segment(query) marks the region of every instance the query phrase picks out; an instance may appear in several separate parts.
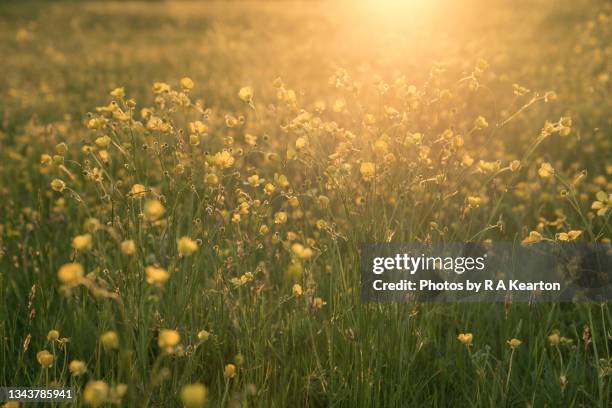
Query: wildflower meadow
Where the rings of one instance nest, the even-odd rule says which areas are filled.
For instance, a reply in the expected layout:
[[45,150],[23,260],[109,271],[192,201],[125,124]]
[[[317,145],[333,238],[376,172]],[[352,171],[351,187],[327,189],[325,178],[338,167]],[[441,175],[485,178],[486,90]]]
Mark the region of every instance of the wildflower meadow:
[[[607,302],[366,302],[360,297],[362,243],[511,242],[521,246],[554,241],[610,244],[612,237],[612,2],[595,0],[356,1],[0,2],[0,387],[73,387],[75,400],[39,406],[212,407],[610,407],[612,403],[612,313]],[[30,406],[8,401],[4,407]]]

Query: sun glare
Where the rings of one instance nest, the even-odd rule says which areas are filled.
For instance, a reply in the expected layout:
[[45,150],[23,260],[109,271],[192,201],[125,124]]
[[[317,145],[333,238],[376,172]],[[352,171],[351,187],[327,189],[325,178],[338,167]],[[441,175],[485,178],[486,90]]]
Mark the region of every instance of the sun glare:
[[387,23],[406,22],[422,17],[427,14],[431,13],[439,2],[434,0],[381,0],[361,0],[360,9],[367,14],[369,18]]

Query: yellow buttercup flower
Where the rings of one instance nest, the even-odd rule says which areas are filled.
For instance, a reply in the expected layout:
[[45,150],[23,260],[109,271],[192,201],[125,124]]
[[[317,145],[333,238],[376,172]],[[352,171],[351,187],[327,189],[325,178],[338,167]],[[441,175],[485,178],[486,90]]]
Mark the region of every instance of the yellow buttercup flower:
[[388,143],[384,140],[380,139],[375,142],[374,141],[373,149],[375,153],[378,157],[381,157],[388,153]]
[[488,123],[486,119],[482,116],[478,116],[475,121],[474,125],[476,129],[480,130],[484,129],[488,127]]
[[275,186],[271,183],[267,183],[264,187],[264,191],[267,195],[271,195],[275,190]]
[[83,397],[86,403],[95,408],[99,407],[105,404],[109,398],[109,394],[110,390],[108,384],[103,381],[90,381],[85,387],[83,394]]
[[287,269],[287,274],[290,278],[297,279],[301,278],[303,273],[304,273],[304,267],[303,267],[301,262],[297,261],[292,261]]
[[52,157],[48,154],[42,154],[40,158],[40,164],[43,166],[51,166],[53,162],[52,161]]
[[146,202],[144,209],[145,217],[146,215],[147,220],[152,221],[156,221],[162,217],[165,213],[165,208],[161,202],[157,200],[151,200]]
[[146,128],[153,131],[156,130],[161,130],[163,125],[163,123],[162,119],[156,116],[150,116],[146,124]]
[[462,157],[461,164],[466,167],[468,167],[472,166],[475,160],[470,156],[466,154]]
[[62,143],[58,143],[55,147],[56,152],[58,155],[62,155],[62,156],[66,154],[68,150],[68,145],[64,142],[60,142]]
[[279,77],[276,77],[272,83],[272,86],[275,88],[282,88],[283,86],[283,82],[281,78]]
[[246,272],[246,273],[240,276],[241,277],[237,277],[230,279],[230,281],[235,287],[239,287],[246,284],[250,282],[254,279],[254,276],[252,272]]
[[121,243],[120,248],[121,246],[121,252],[125,255],[129,256],[133,255],[136,251],[136,245],[134,241],[132,240],[126,240]]
[[123,397],[124,397],[128,390],[128,386],[126,384],[120,383],[112,387],[111,388],[110,393],[110,397],[109,399],[112,404],[121,404],[121,401]]
[[194,83],[192,79],[188,77],[183,77],[180,81],[181,86],[186,90],[190,90],[193,89],[194,85]]
[[152,89],[155,94],[156,92],[156,94],[169,92],[171,88],[170,87],[168,84],[161,82],[155,82]]
[[72,376],[80,376],[86,373],[87,371],[87,366],[85,362],[78,360],[72,360],[69,364],[69,370]]
[[146,278],[146,282],[153,285],[159,286],[163,286],[168,280],[170,276],[167,270],[159,267],[152,266],[148,266],[145,270]]
[[224,369],[223,373],[224,377],[230,379],[235,377],[236,373],[236,367],[235,365],[230,363],[225,366]]
[[522,344],[522,341],[518,339],[514,338],[511,339],[507,341],[508,346],[512,349],[516,349],[518,347]]
[[211,333],[206,330],[202,330],[197,333],[197,336],[200,341],[205,341],[209,339],[211,335]]
[[332,106],[332,110],[337,113],[343,112],[346,108],[346,101],[342,99],[337,99]]
[[184,236],[177,240],[177,244],[178,250],[180,256],[188,256],[192,254],[197,251],[198,247],[197,242],[189,237]]
[[85,234],[81,235],[78,235],[73,238],[72,245],[75,250],[80,251],[87,251],[91,249],[93,243],[91,234]]
[[206,175],[204,181],[205,183],[210,185],[214,185],[219,183],[219,179],[217,175],[213,173],[211,173]]
[[329,207],[329,205],[330,199],[326,196],[320,195],[318,198],[318,205],[323,209],[325,209]]
[[93,233],[102,227],[99,220],[95,218],[91,217],[87,218],[83,224],[83,228],[90,233]]
[[288,199],[288,203],[292,206],[291,207],[295,208],[299,207],[300,203],[300,202],[298,198],[299,197],[293,196]]
[[467,199],[468,204],[469,208],[478,208],[480,205],[482,201],[483,200],[479,197],[477,196],[469,196]]
[[100,342],[104,348],[104,349],[108,350],[117,349],[119,348],[119,339],[117,333],[114,331],[107,331],[103,333],[102,333],[99,338]]
[[607,194],[603,191],[598,191],[596,194],[596,200],[592,202],[591,209],[596,210],[596,214],[601,217],[605,216],[609,209],[612,208],[612,194]]
[[60,335],[59,331],[54,329],[52,330],[50,330],[47,335],[47,339],[52,342],[56,341],[59,339]]
[[292,294],[297,297],[301,296],[303,294],[303,290],[301,285],[297,284],[294,284],[292,287]]
[[203,384],[198,383],[194,384],[189,384],[182,387],[181,394],[181,400],[186,408],[200,408],[204,406],[206,402],[208,391],[206,387]]
[[189,144],[192,146],[198,146],[200,143],[200,139],[198,135],[194,134],[190,134],[189,137]]
[[274,218],[274,220],[275,224],[283,224],[287,222],[287,213],[282,211],[275,213]]
[[50,352],[46,350],[42,350],[36,354],[36,357],[39,364],[44,368],[48,368],[52,366],[54,361],[54,356]]
[[251,103],[253,98],[253,91],[252,87],[248,86],[244,87],[242,87],[239,91],[238,95],[240,99],[244,102],[249,103]]
[[551,346],[555,346],[559,345],[560,341],[560,336],[558,332],[554,331],[549,335],[547,339],[549,343]]
[[305,247],[302,244],[296,243],[291,246],[292,253],[293,252],[298,258],[303,259],[307,259],[311,258],[314,254],[313,250],[311,248]]
[[376,124],[376,119],[374,115],[368,113],[364,115],[363,119],[363,123],[368,126],[371,126]]
[[[328,227],[328,223],[324,220],[322,219],[318,219],[315,224],[317,228],[317,229],[322,230],[327,228]],[[362,199],[361,197],[357,197],[356,200],[356,202],[359,206],[361,203]]]
[[255,146],[257,143],[257,136],[248,133],[244,136],[246,144],[250,145],[251,146]]
[[214,157],[215,163],[219,166],[223,168],[227,168],[231,167],[234,163],[235,159],[229,151],[225,150],[222,151],[217,153],[216,153]]
[[51,183],[51,187],[54,191],[61,192],[66,188],[66,186],[65,182],[60,179],[54,179]]
[[370,162],[362,162],[360,166],[360,172],[362,177],[364,181],[370,181],[374,178],[375,172],[375,167],[374,163]]
[[208,126],[204,123],[202,121],[196,120],[198,121],[190,122],[189,125],[189,129],[191,133],[195,134],[200,136],[206,134],[208,130]]
[[580,230],[571,230],[567,232],[568,238],[571,241],[578,239],[582,234],[582,231]]
[[298,137],[300,138],[297,138],[295,143],[295,147],[298,151],[303,149],[307,147],[308,143],[307,139],[303,137]]
[[283,174],[275,174],[274,179],[275,183],[282,188],[285,188],[289,186],[290,184],[288,178]]
[[78,263],[73,262],[62,265],[58,271],[58,279],[64,284],[69,285],[73,285],[78,284],[84,275],[84,270],[82,265]]
[[124,87],[119,87],[114,89],[110,92],[111,97],[112,96],[118,98],[123,98],[125,95],[125,91]]
[[522,241],[522,245],[528,245],[537,243],[541,241],[542,241],[543,237],[542,236],[539,232],[535,231],[531,231],[528,236]]
[[259,175],[255,174],[254,175],[247,177],[247,181],[251,186],[256,187],[260,185],[263,181],[263,179],[261,179]]
[[96,138],[95,143],[98,147],[102,148],[107,149],[111,142],[112,141],[110,137],[106,135]]
[[158,346],[164,351],[169,353],[174,351],[175,347],[179,344],[180,340],[180,335],[177,330],[167,329],[163,329],[159,331],[158,342]]
[[106,126],[106,119],[101,117],[95,117],[90,119],[87,123],[87,128],[92,129],[100,129]]
[[146,192],[146,188],[144,185],[136,183],[131,188],[129,193],[129,197],[132,198],[137,199],[142,198],[145,196]]
[[325,301],[320,297],[315,297],[312,302],[312,306],[316,309],[320,309],[328,303]]
[[543,162],[538,170],[538,172],[539,176],[543,178],[547,178],[553,175],[555,171],[554,170],[550,163],[546,162],[544,164]]
[[463,344],[467,346],[471,346],[472,344],[473,338],[473,334],[471,333],[460,333],[457,338]]

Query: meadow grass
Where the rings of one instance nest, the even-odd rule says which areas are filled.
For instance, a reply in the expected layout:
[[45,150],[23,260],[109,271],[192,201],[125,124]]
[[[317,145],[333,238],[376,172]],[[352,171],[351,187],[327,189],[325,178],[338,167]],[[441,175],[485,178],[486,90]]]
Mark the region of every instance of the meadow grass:
[[360,245],[365,242],[580,241],[610,243],[612,195],[610,76],[610,4],[595,1],[471,2],[460,4],[415,2],[413,9],[388,13],[356,3],[232,2],[0,3],[0,204],[0,386],[75,386],[79,405],[165,406],[297,406],[610,406],[612,399],[612,317],[607,303],[366,303],[360,299]]

